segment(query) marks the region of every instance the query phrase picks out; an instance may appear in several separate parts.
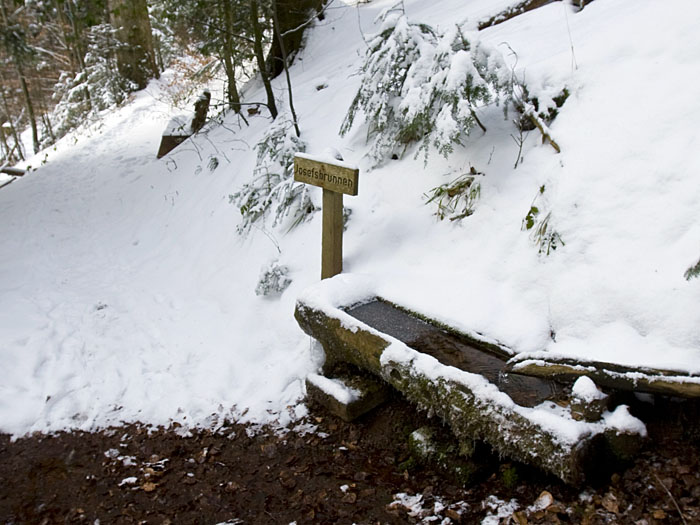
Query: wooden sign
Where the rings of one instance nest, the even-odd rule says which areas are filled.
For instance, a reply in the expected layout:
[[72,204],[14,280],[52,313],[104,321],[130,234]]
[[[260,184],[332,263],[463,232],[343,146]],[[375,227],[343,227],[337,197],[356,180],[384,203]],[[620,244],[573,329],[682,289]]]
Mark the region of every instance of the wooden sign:
[[322,213],[322,244],[321,279],[332,277],[342,272],[343,201],[343,194],[358,195],[359,169],[339,161],[331,162],[307,155],[296,153],[294,161],[294,180],[323,188]]
[[318,160],[314,157],[298,153],[295,155],[294,170],[294,180],[300,182],[315,185],[334,192],[356,196],[358,192],[359,169],[339,161],[332,163]]

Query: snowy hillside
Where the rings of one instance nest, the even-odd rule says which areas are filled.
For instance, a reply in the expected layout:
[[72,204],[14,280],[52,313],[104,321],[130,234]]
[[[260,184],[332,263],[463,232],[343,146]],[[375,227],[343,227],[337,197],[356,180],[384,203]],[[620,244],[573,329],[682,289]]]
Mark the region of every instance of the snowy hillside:
[[[316,154],[332,147],[360,168],[359,196],[344,198],[352,212],[344,239],[344,272],[369,276],[382,296],[471,333],[475,331],[520,353],[545,353],[700,373],[700,279],[685,280],[684,273],[700,259],[700,142],[697,92],[700,6],[694,1],[596,0],[579,12],[559,1],[479,32],[476,24],[519,2],[512,0],[405,0],[406,18],[445,31],[462,22],[468,35],[498,50],[535,96],[550,97],[565,88],[571,93],[550,128],[562,151],[557,154],[535,129],[526,135],[518,167],[517,129],[495,104],[477,110],[487,132],[476,131],[446,159],[431,150],[427,164],[414,151],[371,170],[366,127],[360,118],[343,138],[338,131],[359,86],[367,39],[380,28],[373,20],[395,0],[377,0],[357,6],[336,0],[325,19],[308,32],[306,48],[291,69],[296,108],[307,153]],[[289,233],[269,218],[242,236],[237,231],[242,216],[228,198],[250,181],[256,161],[254,148],[271,124],[263,107],[247,127],[231,115],[224,126],[212,126],[162,159],[155,160],[160,135],[174,111],[164,100],[167,77],[137,94],[129,105],[106,117],[102,125],[71,135],[27,163],[39,168],[0,190],[0,363],[0,431],[18,434],[67,428],[91,429],[124,421],[209,426],[229,416],[242,421],[289,423],[305,413],[303,379],[318,368],[321,356],[293,319],[294,300],[320,277],[320,212]],[[472,168],[483,174],[474,214],[460,221],[439,221],[425,194]],[[539,252],[532,230],[522,231],[523,220],[534,205],[562,242],[548,255]],[[261,270],[276,261],[289,269],[290,284],[281,294],[255,295]],[[262,88],[253,84],[242,93],[246,102],[263,101]],[[287,101],[283,77],[273,84],[281,105]],[[309,192],[316,206],[321,206],[320,189]]]

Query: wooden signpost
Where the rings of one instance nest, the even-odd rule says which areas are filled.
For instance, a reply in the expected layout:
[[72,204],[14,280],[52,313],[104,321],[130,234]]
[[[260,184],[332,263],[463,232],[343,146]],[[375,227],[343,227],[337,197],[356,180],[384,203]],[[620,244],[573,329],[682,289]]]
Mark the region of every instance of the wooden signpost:
[[343,193],[354,196],[358,195],[359,169],[340,161],[328,162],[309,155],[297,153],[294,160],[294,180],[323,188],[322,213],[322,246],[321,279],[329,278],[342,272],[343,201]]

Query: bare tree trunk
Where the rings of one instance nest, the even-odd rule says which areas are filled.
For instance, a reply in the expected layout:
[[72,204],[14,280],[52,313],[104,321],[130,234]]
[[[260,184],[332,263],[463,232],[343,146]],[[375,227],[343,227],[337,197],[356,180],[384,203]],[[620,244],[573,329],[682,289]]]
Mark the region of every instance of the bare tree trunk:
[[25,104],[27,111],[31,129],[32,131],[33,150],[36,154],[39,150],[39,146],[38,131],[35,114],[26,79],[22,68],[19,62],[15,59],[15,66],[20,82]]
[[[6,95],[4,90],[0,90],[0,92],[2,95],[3,106],[8,117],[8,121],[10,125],[10,130],[15,142],[15,146],[17,150],[18,158],[21,160],[26,160],[22,149],[22,145],[15,126],[12,120],[11,115],[7,101]],[[10,151],[10,157],[12,152]]]
[[[84,70],[84,54],[82,50],[82,43],[78,23],[75,19],[72,7],[72,3],[59,0],[53,0],[53,5],[58,17],[57,24],[60,30],[62,39],[69,56],[73,73],[76,73]],[[66,29],[69,26],[73,35],[69,35]],[[64,5],[68,13],[67,17],[64,9]]]
[[300,131],[296,114],[293,102],[292,86],[287,61],[287,56],[283,36],[278,32],[279,25],[277,9],[277,0],[272,0],[273,12],[273,29],[280,47],[282,61],[288,87],[288,91],[290,111],[292,115],[294,128],[297,137],[300,137]]
[[131,81],[140,89],[145,88],[150,78],[159,78],[159,73],[155,59],[152,34],[146,0],[110,0],[110,10],[114,25],[117,29],[119,39],[126,44],[117,51],[117,60],[119,72],[123,77]]
[[266,93],[267,99],[267,106],[273,119],[277,118],[278,112],[275,102],[274,95],[271,87],[270,78],[266,66],[262,43],[263,39],[263,34],[259,23],[258,14],[258,5],[257,0],[251,0],[251,19],[254,35],[254,51]]
[[322,11],[325,0],[274,0],[274,8],[277,12],[274,29],[281,38],[274,39],[270,48],[268,56],[268,70],[272,78],[282,74],[288,58],[301,48],[304,29],[314,18],[316,14]]
[[[34,153],[38,152],[39,148],[38,132],[36,122],[34,111],[29,91],[24,73],[22,67],[22,63],[20,58],[16,53],[12,53],[12,59],[20,84],[32,131]],[[4,1],[0,2],[0,13],[2,17],[2,22],[5,27],[9,27],[9,19]],[[11,115],[8,111],[8,117]]]
[[230,0],[222,0],[222,6],[225,32],[224,36],[225,40],[225,44],[223,52],[223,58],[228,85],[227,93],[228,103],[229,107],[237,113],[240,113],[241,109],[240,96],[237,88],[235,74],[235,64],[232,57],[232,45],[233,47],[232,37],[234,29],[232,11]]
[[7,143],[5,133],[5,128],[0,126],[0,144],[2,152],[2,156],[7,162],[11,162],[10,157],[11,151]]

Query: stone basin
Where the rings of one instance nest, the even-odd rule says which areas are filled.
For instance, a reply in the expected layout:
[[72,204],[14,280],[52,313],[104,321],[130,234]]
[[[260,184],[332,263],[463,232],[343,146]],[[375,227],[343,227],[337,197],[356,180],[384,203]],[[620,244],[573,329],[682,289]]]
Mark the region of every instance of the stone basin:
[[384,300],[375,300],[371,302],[349,308],[346,312],[353,317],[376,329],[401,341],[411,348],[434,357],[441,363],[481,375],[497,386],[519,405],[533,407],[545,401],[564,397],[563,387],[551,380],[506,372],[507,360],[511,356],[494,345],[478,344],[459,334],[431,324]]
[[499,454],[544,470],[573,485],[580,485],[591,476],[635,457],[646,431],[643,423],[629,414],[625,405],[604,413],[599,421],[574,421],[569,408],[560,399],[564,393],[561,388],[548,379],[522,377],[504,372],[506,360],[513,355],[502,347],[473,339],[375,296],[361,297],[360,288],[347,274],[320,282],[297,300],[295,318],[303,330],[322,344],[326,358],[324,373],[331,373],[334,368],[351,365],[376,376],[398,391],[411,402],[440,418],[451,430],[459,444],[460,453],[467,456],[477,442],[486,442]]

